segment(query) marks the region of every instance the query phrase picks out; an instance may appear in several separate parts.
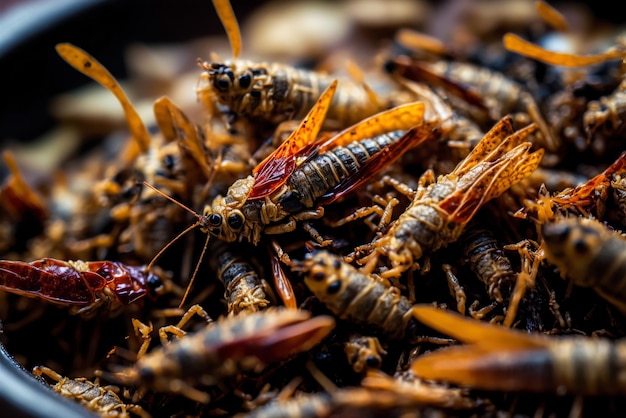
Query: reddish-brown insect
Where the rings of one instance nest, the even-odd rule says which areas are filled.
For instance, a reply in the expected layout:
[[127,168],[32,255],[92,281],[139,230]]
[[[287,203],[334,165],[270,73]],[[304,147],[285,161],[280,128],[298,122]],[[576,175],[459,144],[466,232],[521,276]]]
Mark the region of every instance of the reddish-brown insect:
[[271,307],[264,310],[241,315],[230,315],[207,325],[204,329],[151,351],[139,359],[135,366],[122,371],[111,374],[112,378],[122,383],[133,385],[144,385],[156,391],[163,392],[179,393],[198,402],[207,402],[211,399],[208,394],[193,386],[197,384],[212,385],[217,384],[222,380],[242,372],[259,371],[269,364],[283,360],[295,354],[308,350],[320,342],[335,326],[335,320],[329,316],[321,316],[311,317],[310,311]]
[[589,180],[584,184],[573,188],[569,188],[562,191],[553,196],[551,200],[563,208],[574,207],[581,209],[587,208],[600,200],[604,201],[607,197],[608,189],[611,185],[614,175],[624,172],[624,168],[626,165],[626,152],[624,152],[606,169],[602,172]]
[[98,308],[105,307],[114,315],[127,305],[138,302],[146,296],[154,298],[164,289],[164,283],[158,276],[148,271],[142,266],[130,266],[120,262],[106,261],[65,261],[49,258],[44,258],[30,262],[0,260],[0,289],[13,293],[42,299],[54,303],[71,306],[73,313],[88,316],[93,315]]

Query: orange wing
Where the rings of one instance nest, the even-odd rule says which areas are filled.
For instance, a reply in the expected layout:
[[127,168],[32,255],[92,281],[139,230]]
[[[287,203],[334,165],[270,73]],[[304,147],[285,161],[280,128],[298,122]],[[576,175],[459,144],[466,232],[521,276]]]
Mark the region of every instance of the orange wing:
[[56,51],[62,58],[77,70],[96,81],[113,93],[122,106],[125,114],[128,125],[134,140],[134,142],[129,143],[129,147],[124,154],[128,162],[133,161],[138,152],[143,153],[147,152],[151,141],[149,133],[142,120],[119,84],[116,80],[104,66],[82,49],[68,43],[61,43],[56,45]]
[[587,181],[586,183],[572,189],[567,189],[555,195],[552,199],[555,202],[565,207],[572,206],[583,206],[592,203],[593,199],[591,196],[596,189],[603,184],[608,185],[611,181],[611,175],[621,172],[626,165],[626,152],[623,152],[606,170]]
[[[527,135],[537,129],[533,124],[509,136],[494,150],[487,155],[485,160],[472,167],[467,167],[462,177],[458,181],[458,187],[456,191],[440,203],[439,207],[450,214],[449,220],[462,224],[467,223],[480,208],[484,204],[490,200],[497,197],[514,184],[531,174],[536,168],[542,159],[544,151],[541,149],[531,154],[527,154],[531,146],[530,142],[520,143]],[[509,149],[516,144],[515,148]]]
[[322,143],[315,149],[320,153],[339,146],[344,146],[350,143],[366,138],[378,136],[384,133],[399,130],[407,130],[419,124],[423,121],[425,110],[425,104],[422,102],[414,102],[407,104],[398,106],[388,110],[380,112],[356,124],[345,129]]
[[512,127],[511,116],[506,116],[504,117],[489,130],[481,140],[474,148],[467,157],[456,166],[453,172],[455,176],[460,177],[481,161],[485,161],[488,155],[501,144],[504,139],[513,134],[513,129]]
[[336,79],[324,92],[313,107],[294,132],[273,152],[262,161],[253,171],[255,183],[247,199],[260,199],[270,194],[286,182],[290,174],[295,170],[298,159],[307,153],[316,140],[337,87]]
[[420,356],[412,363],[411,368],[414,373],[424,379],[450,382],[469,387],[490,390],[519,390],[548,391],[554,389],[549,357],[549,340],[539,335],[528,334],[501,326],[489,324],[468,318],[452,312],[425,305],[414,306],[414,316],[422,323],[469,345],[444,348]]

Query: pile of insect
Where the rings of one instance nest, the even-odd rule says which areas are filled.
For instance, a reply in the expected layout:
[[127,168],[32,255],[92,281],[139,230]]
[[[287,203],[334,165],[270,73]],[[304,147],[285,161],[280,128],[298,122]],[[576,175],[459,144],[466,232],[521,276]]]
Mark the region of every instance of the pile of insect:
[[116,2],[103,0],[48,15],[15,46],[0,36],[0,67],[7,70],[0,120],[0,407],[18,417],[544,417],[626,417],[626,195],[626,31],[603,4],[534,1],[323,0],[249,2],[221,0]]

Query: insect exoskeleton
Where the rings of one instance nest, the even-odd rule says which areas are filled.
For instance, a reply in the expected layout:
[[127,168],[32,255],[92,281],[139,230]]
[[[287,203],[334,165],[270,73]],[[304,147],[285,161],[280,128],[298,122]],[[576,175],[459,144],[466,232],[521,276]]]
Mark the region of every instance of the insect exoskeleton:
[[405,56],[400,56],[389,63],[388,69],[398,75],[415,81],[428,83],[435,86],[439,86],[449,93],[450,99],[460,99],[455,107],[463,113],[471,113],[471,119],[485,123],[498,120],[510,113],[523,120],[531,119],[537,126],[542,135],[542,145],[552,151],[557,150],[559,145],[533,97],[523,86],[499,72],[487,68],[464,62],[445,61],[429,62],[412,61]]
[[8,292],[41,299],[70,307],[73,313],[88,317],[105,308],[111,316],[119,314],[124,307],[133,303],[138,303],[146,296],[154,299],[164,290],[164,282],[155,274],[145,270],[145,266],[133,266],[111,261],[65,261],[47,258],[29,262],[0,260],[0,289]]
[[192,386],[197,385],[214,385],[222,379],[233,376],[240,372],[249,372],[260,371],[268,365],[309,349],[316,345],[334,328],[335,322],[331,316],[321,316],[311,317],[310,311],[287,309],[276,307],[243,315],[228,316],[216,322],[211,323],[201,330],[153,350],[140,358],[134,366],[125,370],[110,374],[111,378],[124,384],[144,386],[158,392],[178,393],[200,402],[209,402],[209,394]]
[[510,261],[504,253],[500,244],[497,240],[492,231],[485,226],[484,222],[478,223],[475,218],[462,235],[461,241],[463,241],[463,254],[466,261],[471,269],[479,280],[485,284],[490,298],[501,303],[503,299],[502,289],[505,295],[510,295],[512,288],[517,276],[513,269]]
[[352,265],[343,261],[341,257],[328,251],[320,250],[311,254],[295,267],[305,273],[304,281],[313,294],[332,312],[340,318],[364,325],[369,325],[375,327],[390,339],[402,339],[409,329],[416,324],[412,316],[412,303],[405,297],[400,294],[400,288],[389,286],[362,272]]
[[[323,93],[336,78],[330,75],[277,63],[258,63],[240,60],[221,62],[201,62],[201,67],[205,70],[201,75],[197,89],[200,101],[210,109],[216,105],[209,102],[216,101],[225,108],[229,117],[241,117],[258,123],[276,126],[282,122],[293,119],[298,120],[303,118]],[[340,80],[337,93],[330,105],[327,120],[332,126],[344,128],[389,107],[373,100],[367,88],[355,81],[346,78]]]
[[359,186],[392,163],[409,149],[437,135],[437,122],[423,122],[424,106],[420,101],[404,105],[377,114],[358,123],[331,137],[318,137],[322,122],[337,86],[335,81],[324,93],[313,108],[287,140],[255,168],[252,175],[237,181],[231,186],[225,196],[218,196],[204,211],[201,223],[202,230],[228,242],[246,239],[254,244],[258,243],[262,234],[278,234],[295,230],[297,221],[320,218],[324,212],[323,207]]
[[373,336],[368,336],[355,333],[350,333],[344,343],[344,351],[354,371],[360,373],[372,368],[376,369],[382,367],[382,357],[388,353],[382,346],[378,338]]
[[540,334],[529,334],[502,326],[489,324],[430,306],[415,306],[415,316],[424,324],[466,343],[466,345],[443,348],[417,357],[410,367],[414,373],[424,379],[447,382],[471,388],[500,391],[522,391],[567,393],[583,395],[617,395],[626,393],[626,384],[623,377],[626,366],[626,347],[623,342],[606,339],[583,337],[550,337]]
[[129,412],[142,418],[147,418],[152,416],[139,405],[123,403],[118,394],[109,387],[103,387],[84,378],[80,378],[72,379],[61,375],[48,367],[40,366],[35,366],[32,373],[37,376],[44,375],[56,382],[51,386],[56,392],[66,397],[76,401],[93,411],[110,418],[126,418],[130,417]]
[[577,286],[590,287],[625,314],[626,311],[626,241],[621,234],[611,229],[601,222],[591,218],[574,217],[562,219],[542,225],[542,236],[544,241],[545,255],[548,261],[558,267],[562,276],[571,279]]
[[373,243],[375,251],[387,256],[391,262],[391,268],[380,275],[386,278],[396,277],[413,266],[415,262],[427,253],[434,251],[458,239],[465,226],[483,204],[500,195],[513,184],[528,176],[539,164],[543,155],[543,148],[530,154],[531,142],[523,142],[538,128],[533,124],[513,133],[510,117],[505,117],[491,129],[466,158],[458,164],[452,172],[438,177],[436,181],[424,187],[420,186],[415,193],[409,206],[391,226],[387,233]]
[[583,117],[583,125],[588,138],[591,139],[597,134],[607,137],[613,137],[624,131],[624,124],[626,120],[626,77],[611,95],[589,102]]
[[270,301],[268,300],[269,284],[259,276],[255,266],[247,256],[242,252],[237,251],[233,244],[227,245],[219,241],[218,245],[213,245],[211,249],[215,256],[211,258],[212,268],[216,273],[219,280],[223,283],[225,291],[225,297],[229,314],[235,315],[240,313],[255,312],[264,309],[270,305]]
[[[200,67],[204,70],[198,82],[197,93],[200,101],[212,115],[221,107],[230,119],[241,117],[261,125],[275,126],[284,121],[302,119],[336,78],[331,75],[278,63],[257,63],[250,61],[237,59],[241,48],[241,35],[235,15],[228,1],[214,1],[217,13],[225,27],[233,52],[235,60],[219,62],[199,62]],[[328,122],[332,121],[334,129],[340,129],[355,123],[389,107],[386,100],[378,99],[377,95],[364,83],[356,79],[345,78],[340,81],[337,93],[329,105]]]

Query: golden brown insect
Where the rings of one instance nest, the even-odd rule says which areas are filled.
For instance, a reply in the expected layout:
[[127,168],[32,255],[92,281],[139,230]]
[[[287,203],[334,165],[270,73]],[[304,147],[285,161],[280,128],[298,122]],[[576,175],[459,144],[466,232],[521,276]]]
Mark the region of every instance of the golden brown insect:
[[458,239],[465,226],[484,203],[498,196],[513,184],[528,176],[537,167],[543,155],[543,149],[530,153],[531,142],[523,142],[537,127],[533,124],[516,132],[512,132],[511,119],[507,116],[494,126],[474,149],[450,174],[439,176],[436,181],[425,187],[420,186],[415,193],[409,206],[391,226],[384,236],[373,242],[374,254],[379,253],[386,255],[391,262],[391,268],[380,275],[385,278],[396,277],[408,269],[425,254],[436,250]]
[[228,316],[219,321],[210,324],[202,330],[173,341],[165,346],[153,350],[140,358],[134,366],[123,371],[111,373],[111,378],[124,384],[145,386],[155,391],[177,393],[197,401],[207,403],[210,399],[207,393],[193,387],[198,384],[213,385],[228,377],[233,376],[242,371],[259,371],[269,364],[285,359],[292,355],[312,348],[334,328],[335,322],[333,318],[328,316],[312,317],[309,311],[285,309],[276,307],[244,315]]
[[294,267],[305,272],[305,284],[318,299],[327,306],[329,310],[340,318],[366,325],[371,325],[377,328],[390,338],[400,340],[415,323],[412,314],[412,303],[405,297],[400,294],[400,289],[393,286],[388,286],[368,275],[360,271],[350,264],[343,261],[342,257],[320,249]]
[[622,341],[613,341],[606,339],[582,337],[562,337],[528,334],[501,326],[487,324],[430,306],[416,306],[415,311],[420,321],[437,330],[466,343],[467,345],[448,347],[418,357],[412,364],[411,369],[415,374],[424,379],[447,382],[472,388],[501,391],[520,391],[568,393],[584,395],[623,395],[626,391],[626,385],[623,380],[623,371],[626,366],[626,347]]
[[[198,82],[197,92],[199,99],[212,114],[219,105],[226,107],[227,116],[231,118],[242,117],[260,124],[275,126],[284,121],[302,119],[324,92],[334,81],[336,77],[279,63],[258,63],[238,59],[240,38],[237,22],[228,2],[215,2],[215,6],[230,38],[235,60],[223,62],[199,62],[200,67],[204,69]],[[351,125],[388,107],[384,101],[377,99],[375,94],[363,83],[346,78],[340,81],[337,92],[330,105],[327,120],[335,122],[335,128],[341,128]]]
[[387,354],[377,337],[371,336],[366,336],[355,333],[350,333],[344,343],[344,351],[354,371],[360,373],[371,368],[380,368],[382,365],[382,357]]
[[612,230],[596,219],[577,217],[561,219],[553,222],[543,224],[541,231],[545,246],[545,255],[548,261],[558,267],[562,276],[571,279],[577,286],[590,287],[625,314],[626,312],[626,241],[622,235]]
[[220,245],[212,245],[213,255],[210,259],[216,272],[218,279],[223,283],[225,290],[225,296],[229,314],[234,315],[244,312],[255,312],[264,309],[270,305],[268,295],[271,291],[267,282],[259,276],[255,266],[250,262],[250,257],[241,252],[235,250],[242,248],[222,243],[217,243]]
[[[436,135],[435,123],[422,123],[424,108],[422,103],[417,102],[397,107],[368,118],[330,138],[317,138],[324,116],[337,85],[333,83],[322,96],[309,114],[287,140],[255,168],[252,175],[237,181],[231,186],[225,196],[217,196],[210,206],[206,206],[199,220],[201,230],[228,242],[245,239],[257,245],[263,234],[276,234],[294,231],[297,221],[320,218],[324,212],[322,205],[328,204],[354,189],[391,164],[407,150]],[[320,241],[321,237],[312,234]]]
[[79,403],[103,417],[120,418],[129,418],[131,414],[143,418],[147,418],[152,416],[139,405],[123,403],[118,394],[109,387],[103,387],[84,378],[71,379],[63,376],[48,367],[40,366],[35,366],[32,373],[37,376],[44,375],[56,382],[52,387],[58,393]]

